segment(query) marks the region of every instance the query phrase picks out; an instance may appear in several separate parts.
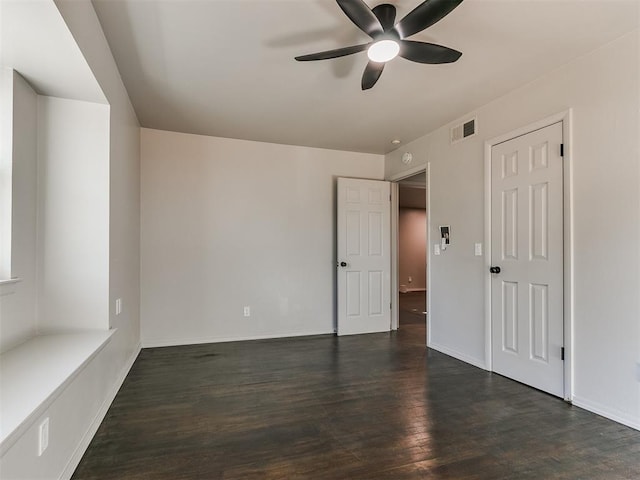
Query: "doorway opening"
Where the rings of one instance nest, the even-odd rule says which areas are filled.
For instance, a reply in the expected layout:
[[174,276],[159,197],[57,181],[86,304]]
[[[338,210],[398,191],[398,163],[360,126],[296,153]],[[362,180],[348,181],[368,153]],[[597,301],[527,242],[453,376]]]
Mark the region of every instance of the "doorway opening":
[[394,293],[397,298],[397,328],[408,329],[417,326],[416,334],[426,327],[427,303],[427,178],[425,170],[397,181],[397,207],[393,209],[396,214],[396,225],[394,229],[397,234],[396,249],[396,264],[394,268],[396,276],[395,289]]

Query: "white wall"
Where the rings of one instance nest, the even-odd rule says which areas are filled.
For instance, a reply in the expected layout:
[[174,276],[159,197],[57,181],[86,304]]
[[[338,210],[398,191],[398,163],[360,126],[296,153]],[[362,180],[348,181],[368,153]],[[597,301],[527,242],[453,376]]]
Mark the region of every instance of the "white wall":
[[3,107],[9,106],[10,123],[11,131],[7,140],[3,135],[3,142],[8,144],[9,150],[5,159],[12,163],[12,187],[8,192],[12,196],[10,221],[11,228],[9,233],[13,239],[11,251],[11,276],[21,278],[19,286],[10,286],[11,294],[0,295],[0,353],[5,351],[34,335],[37,329],[36,306],[37,301],[36,288],[36,245],[37,191],[37,95],[26,81],[13,70],[5,72],[8,76],[8,94],[12,99],[3,99]]
[[40,96],[38,102],[38,178],[39,182],[38,216],[39,220],[38,231],[39,331],[43,332],[75,329],[108,328],[109,232],[109,106],[102,104]]
[[[118,371],[139,347],[140,331],[139,313],[140,309],[140,134],[138,121],[94,9],[90,0],[54,0],[110,105],[109,170],[110,187],[109,196],[109,308],[110,326],[119,330],[110,344],[114,351],[114,371]],[[115,301],[121,297],[123,306],[121,315],[115,315]]]
[[[335,185],[337,176],[382,179],[384,156],[344,152],[209,137],[142,129],[142,223],[141,315],[143,345],[182,344],[277,336],[309,335],[333,332],[335,311]],[[251,317],[243,317],[244,305],[251,306]]]
[[[426,210],[413,208],[400,208],[398,222],[398,249],[399,281],[400,285],[405,285],[408,290],[422,290],[426,289]],[[425,193],[425,189],[420,189],[419,192]]]
[[635,31],[471,113],[478,116],[479,135],[453,146],[448,143],[449,124],[386,156],[386,176],[403,171],[400,155],[410,150],[418,162],[431,162],[431,239],[439,238],[435,230],[439,224],[452,224],[452,245],[440,256],[431,256],[431,338],[433,346],[478,365],[484,365],[484,308],[483,283],[486,275],[483,258],[473,256],[474,242],[482,242],[484,235],[483,203],[484,199],[483,153],[484,141],[568,109],[573,108],[572,126],[574,257],[574,335],[575,403],[640,429],[640,390],[636,372],[640,354],[640,200],[640,122],[639,33]]
[[109,111],[108,105],[36,95],[32,88],[18,73],[14,73],[12,139],[13,186],[12,193],[12,276],[20,278],[20,282],[11,287],[11,293],[0,297],[0,351],[5,351],[38,333],[109,327],[108,283],[109,279]]
[[[55,1],[56,7],[82,53],[109,103],[109,121],[104,124],[108,134],[104,146],[109,155],[100,188],[106,187],[108,203],[99,216],[90,222],[99,222],[101,231],[106,226],[98,241],[103,246],[108,245],[106,264],[107,275],[102,294],[100,313],[108,313],[107,323],[118,330],[106,346],[72,382],[41,417],[34,419],[32,426],[0,459],[2,478],[69,478],[100,423],[139,350],[139,178],[139,125],[94,10],[89,0]],[[37,456],[36,428],[45,415],[50,417],[50,447],[41,458]],[[114,309],[114,298],[123,298],[123,314],[116,315]],[[72,175],[68,180],[71,189],[82,188],[81,181]]]

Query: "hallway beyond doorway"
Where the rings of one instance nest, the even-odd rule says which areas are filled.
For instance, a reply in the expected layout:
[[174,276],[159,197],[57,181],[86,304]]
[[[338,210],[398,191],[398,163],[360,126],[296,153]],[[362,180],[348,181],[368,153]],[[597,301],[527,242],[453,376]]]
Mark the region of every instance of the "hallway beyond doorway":
[[425,312],[426,310],[426,291],[412,291],[414,292],[400,293],[399,298],[399,323],[400,327],[410,324],[419,324],[424,326],[426,322]]

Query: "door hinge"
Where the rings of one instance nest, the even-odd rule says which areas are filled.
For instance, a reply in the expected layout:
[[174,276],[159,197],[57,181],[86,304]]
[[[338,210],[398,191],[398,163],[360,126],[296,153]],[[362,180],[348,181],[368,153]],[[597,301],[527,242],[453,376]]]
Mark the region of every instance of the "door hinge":
[[390,304],[390,311],[392,308],[392,303],[390,302],[389,306]]
[[560,144],[560,156],[563,157],[564,157],[564,144],[562,144],[564,143]]
[[564,361],[565,359],[565,347],[561,347],[561,360]]

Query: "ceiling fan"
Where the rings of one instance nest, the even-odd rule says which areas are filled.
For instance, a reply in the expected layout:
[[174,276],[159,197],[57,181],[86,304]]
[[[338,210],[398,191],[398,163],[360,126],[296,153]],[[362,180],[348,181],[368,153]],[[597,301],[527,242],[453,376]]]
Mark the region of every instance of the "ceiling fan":
[[363,91],[372,88],[380,77],[387,62],[398,56],[414,62],[429,64],[451,63],[457,61],[463,53],[447,47],[430,43],[408,40],[406,38],[424,30],[439,21],[460,4],[464,0],[426,0],[395,24],[396,8],[390,4],[381,4],[372,9],[362,0],[336,0],[341,9],[357,27],[371,37],[373,41],[367,43],[295,57],[296,61],[312,61],[336,58],[353,54],[367,50],[369,61],[364,71],[361,84]]

